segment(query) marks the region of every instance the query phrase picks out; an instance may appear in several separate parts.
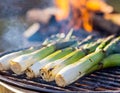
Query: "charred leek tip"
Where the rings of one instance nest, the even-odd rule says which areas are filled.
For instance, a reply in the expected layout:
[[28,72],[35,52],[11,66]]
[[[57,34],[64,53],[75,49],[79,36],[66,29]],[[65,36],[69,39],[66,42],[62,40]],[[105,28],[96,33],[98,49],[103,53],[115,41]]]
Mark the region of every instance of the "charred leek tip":
[[57,77],[56,82],[56,83],[58,86],[65,87],[66,85],[66,83],[64,79],[61,75],[56,75],[56,79]]
[[[52,72],[52,71],[54,68],[54,62],[52,62],[47,64],[42,68],[41,68],[39,72],[41,77],[42,77],[42,79],[49,82],[54,80],[53,76],[54,76]],[[54,61],[57,62],[59,61]]]
[[61,87],[65,87],[70,84],[71,84],[71,82],[75,81],[80,78],[81,77],[85,75],[85,73],[82,73],[80,77],[79,75],[76,79],[76,80],[71,81],[66,81],[62,75],[58,74],[56,75],[55,80],[56,84]]
[[28,68],[26,71],[26,74],[28,78],[31,78],[36,77],[36,76],[32,69]]
[[21,70],[22,68],[20,64],[12,61],[10,62],[11,64],[11,70],[15,73],[19,75],[20,73],[21,75]]
[[0,62],[0,71],[6,70],[3,68],[3,66]]
[[40,76],[42,76],[42,79],[46,81],[49,81],[49,76],[47,72],[47,69],[43,68],[45,69],[40,69]]

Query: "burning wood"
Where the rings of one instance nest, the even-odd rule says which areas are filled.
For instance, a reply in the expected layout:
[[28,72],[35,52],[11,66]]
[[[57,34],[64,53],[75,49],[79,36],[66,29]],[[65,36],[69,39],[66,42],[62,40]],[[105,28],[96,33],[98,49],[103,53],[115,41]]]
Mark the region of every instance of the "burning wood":
[[[69,20],[69,23],[66,25],[70,26],[68,28],[74,27],[74,29],[78,29],[82,28],[89,32],[92,32],[94,28],[93,22],[94,18],[94,15],[96,15],[96,13],[101,13],[105,15],[110,13],[114,10],[112,6],[108,5],[104,0],[55,0],[55,6],[41,10],[39,9],[35,9],[28,11],[27,15],[28,19],[29,19],[36,22],[37,21],[44,23],[48,23],[52,15],[54,15],[57,21],[68,20]],[[45,16],[47,17],[44,17]]]
[[93,16],[96,12],[109,13],[113,11],[113,8],[105,3],[104,0],[65,0],[67,1],[61,0],[56,0],[56,1],[58,8],[60,8],[63,12],[64,13],[55,15],[57,19],[60,19],[58,20],[66,18],[70,12],[70,8],[72,8],[72,18],[73,24],[75,28],[84,28],[86,31],[91,32],[93,30],[92,21]]

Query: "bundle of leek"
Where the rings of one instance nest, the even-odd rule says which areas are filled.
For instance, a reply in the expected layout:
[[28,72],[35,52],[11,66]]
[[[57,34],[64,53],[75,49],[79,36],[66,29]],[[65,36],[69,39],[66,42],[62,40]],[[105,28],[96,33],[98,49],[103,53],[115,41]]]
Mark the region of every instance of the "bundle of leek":
[[[57,73],[66,66],[73,63],[77,61],[81,58],[94,51],[99,44],[100,44],[101,40],[98,40],[98,41],[94,43],[86,44],[81,48],[81,47],[75,51],[74,52],[72,55],[68,54],[71,56],[69,56],[65,59],[64,60],[54,61],[47,64],[40,70],[40,74],[45,81],[53,81],[54,80]],[[87,48],[86,46],[87,44]]]
[[35,77],[39,77],[39,70],[46,64],[52,61],[58,60],[58,59],[62,58],[70,53],[71,53],[76,49],[74,48],[69,48],[65,49],[59,50],[53,53],[41,60],[37,62],[30,67],[28,67],[28,70],[27,68],[26,73],[27,77],[31,78]]
[[79,44],[72,45],[70,48],[59,50],[55,52],[43,59],[38,62],[37,62],[30,67],[26,70],[26,75],[30,78],[39,77],[40,76],[39,71],[41,68],[47,64],[57,60],[60,59],[59,61],[62,60],[64,60],[75,53],[76,52],[72,52],[77,49],[75,47],[79,45],[80,48],[81,46],[90,42],[93,40],[93,36],[89,35],[91,36],[89,36],[85,39],[80,42],[77,43]]
[[[97,47],[96,51],[84,57],[76,62],[72,64],[67,66],[58,72],[55,78],[55,80],[58,86],[64,87],[72,83],[77,80],[84,75],[85,75],[86,70],[87,71],[92,67],[97,64],[104,58],[106,53],[108,53],[109,50],[110,52],[110,48],[111,50],[113,46],[114,47],[117,42],[120,41],[120,37],[118,37],[112,41],[114,41],[114,43],[109,41],[114,38],[111,36],[109,37],[106,39]],[[107,43],[111,42],[110,43],[110,44]]]
[[38,50],[28,54],[25,54],[15,58],[10,61],[10,67],[13,72],[17,74],[22,74],[25,70],[36,62],[44,58],[57,50],[68,47],[71,45],[72,45],[77,42],[75,41],[77,40],[71,40],[63,42],[53,44],[49,44],[49,45]]
[[[10,63],[11,69],[14,73],[19,74],[23,73],[26,69],[37,61],[40,60],[53,52],[62,48],[63,48],[67,47],[76,43],[77,42],[73,40],[69,41],[70,40],[72,36],[73,30],[70,30],[66,36],[66,37],[61,38],[57,37],[56,39],[50,40],[46,39],[43,43],[42,46],[45,46],[40,49],[30,54],[22,55],[12,60],[11,61]],[[61,41],[61,43],[57,43],[60,41]],[[63,46],[60,45],[64,44],[63,45]],[[65,41],[67,42],[64,42]]]
[[5,55],[0,58],[0,71],[7,70],[11,69],[10,68],[10,60],[15,58],[16,57],[17,57],[24,54],[30,53],[38,49],[39,48],[32,47],[31,48],[24,50],[10,53]]
[[57,38],[52,38],[52,35],[49,39],[45,39],[41,46],[37,47],[32,47],[28,49],[22,50],[15,52],[10,53],[5,55],[0,58],[0,71],[7,70],[11,69],[10,68],[10,60],[24,54],[30,53],[36,50],[46,46],[46,45],[51,43],[61,41],[59,40],[64,40],[66,37],[67,39],[71,38],[72,34],[73,31],[71,30],[66,36],[65,38],[65,35],[63,33],[56,35],[53,36]]

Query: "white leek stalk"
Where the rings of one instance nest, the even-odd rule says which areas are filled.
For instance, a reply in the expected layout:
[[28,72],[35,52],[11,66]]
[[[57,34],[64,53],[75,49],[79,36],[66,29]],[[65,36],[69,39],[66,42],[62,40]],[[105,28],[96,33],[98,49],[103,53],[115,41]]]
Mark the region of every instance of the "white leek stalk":
[[51,44],[36,51],[29,54],[25,54],[20,56],[16,58],[11,60],[10,65],[12,71],[17,74],[21,74],[24,73],[25,70],[36,62],[40,61],[41,60],[57,50],[62,49],[68,47],[73,44],[77,42],[74,40],[75,41],[71,40],[73,41],[68,41],[52,44]]
[[[55,80],[58,86],[64,87],[74,82],[87,73],[87,71],[89,72],[88,70],[99,63],[106,55],[106,54],[109,55],[112,50],[120,40],[120,37],[118,37],[114,39],[111,41],[112,37],[109,37],[105,39],[98,47],[95,52],[92,53],[84,57],[77,62],[73,64],[69,65],[64,68],[59,72],[57,74],[55,78]],[[69,74],[69,78],[68,76]]]
[[48,47],[46,51],[46,47],[43,47],[43,48],[34,52],[27,54],[22,55],[15,58],[10,61],[10,67],[13,72],[17,74],[22,74],[25,70],[36,62],[40,60],[48,55],[53,52],[54,48],[55,47]]
[[64,60],[61,60],[61,62],[59,61],[60,62],[57,61],[46,64],[46,66],[42,68],[42,73],[46,73],[42,75],[44,76],[41,76],[45,79],[43,80],[49,81],[53,81],[54,80],[57,73],[66,66],[74,63],[83,57],[90,53],[95,51],[96,47],[100,44],[101,40],[101,39],[97,41],[93,43],[93,42],[83,45],[84,46],[79,48],[81,49],[76,49],[76,50],[73,55],[72,55],[68,58]]
[[7,70],[11,69],[10,68],[10,60],[15,58],[16,57],[21,56],[19,55],[26,54],[32,52],[36,50],[35,48],[31,47],[32,48],[20,51],[10,53],[5,55],[0,58],[0,71]]
[[47,72],[48,70],[49,69],[49,71],[53,70],[51,69],[48,68],[51,68],[51,67],[54,68],[55,65],[58,64],[62,63],[64,61],[68,58],[75,54],[77,52],[75,51],[71,53],[62,58],[55,61],[49,63],[40,69],[40,73],[39,71],[41,77],[42,77],[43,80],[48,81],[49,81],[49,77],[50,78]]
[[55,78],[55,80],[58,86],[64,87],[72,83],[77,80],[85,74],[83,73],[94,65],[98,63],[99,62],[101,61],[104,56],[104,52],[101,50],[102,51],[98,51],[90,54],[81,59],[77,62],[67,66],[61,70],[59,71],[61,72],[58,72]]

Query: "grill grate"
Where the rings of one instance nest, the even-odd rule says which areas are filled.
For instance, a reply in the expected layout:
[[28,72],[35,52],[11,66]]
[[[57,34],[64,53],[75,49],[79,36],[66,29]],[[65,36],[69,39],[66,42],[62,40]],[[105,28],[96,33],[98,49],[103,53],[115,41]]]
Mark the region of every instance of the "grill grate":
[[[120,91],[120,67],[114,67],[116,68],[103,69],[105,70],[97,71],[80,79],[74,83],[64,88],[60,87],[59,87],[54,83],[56,82],[46,82],[41,79],[42,78],[27,79],[25,75],[20,75],[18,76],[11,71],[6,71],[0,72],[0,79],[1,81],[6,82],[10,84],[15,85],[19,87],[27,89],[36,91],[53,92],[60,92],[62,91],[66,92],[71,91],[109,91],[113,92],[114,91]],[[1,56],[7,53],[9,53],[11,52],[6,52],[6,53],[2,53],[0,56]]]

